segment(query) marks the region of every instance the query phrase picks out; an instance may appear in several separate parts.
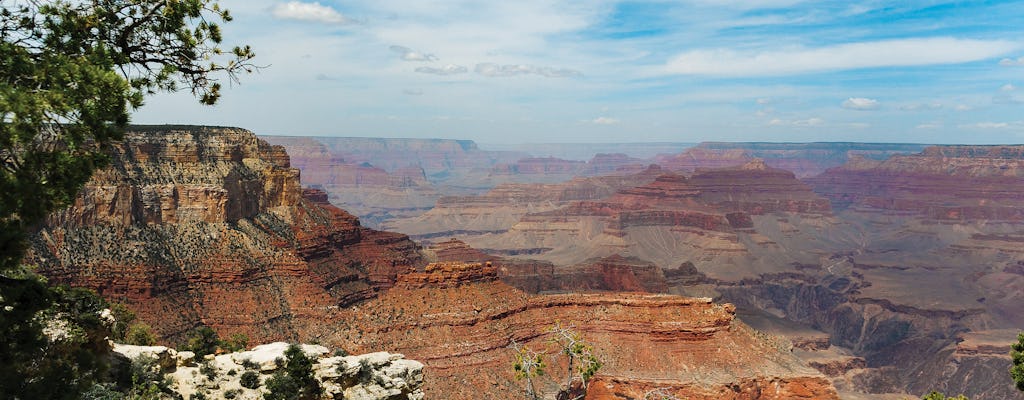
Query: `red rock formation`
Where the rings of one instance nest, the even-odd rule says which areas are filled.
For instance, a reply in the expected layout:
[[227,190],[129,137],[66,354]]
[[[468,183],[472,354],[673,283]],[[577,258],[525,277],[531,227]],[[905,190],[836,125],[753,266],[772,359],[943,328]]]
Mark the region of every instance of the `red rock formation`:
[[[760,339],[748,328],[735,322],[733,306],[713,304],[710,300],[663,295],[627,294],[577,294],[529,296],[496,280],[496,271],[479,264],[458,266],[449,264],[428,271],[416,272],[398,279],[403,283],[357,308],[341,312],[346,323],[327,340],[349,342],[354,352],[383,347],[425,363],[427,396],[454,399],[508,398],[521,391],[521,382],[514,380],[509,345],[513,341],[539,350],[546,349],[549,356],[554,357],[547,329],[557,321],[578,331],[604,362],[589,397],[605,399],[609,382],[616,382],[615,388],[632,388],[651,382],[669,386],[678,394],[702,399],[714,394],[736,393],[738,399],[774,399],[808,392],[808,398],[836,399],[836,393],[827,380],[773,343]],[[560,378],[559,364],[552,359],[547,374],[553,381],[539,380],[541,389],[551,394]]]
[[330,308],[374,296],[376,290],[392,285],[396,273],[421,263],[417,246],[403,235],[374,231],[360,226],[357,218],[326,203],[324,192],[299,190],[298,170],[292,169],[282,148],[269,145],[242,129],[193,127],[137,127],[113,150],[111,167],[96,173],[70,209],[56,213],[36,232],[28,261],[39,265],[39,271],[53,282],[92,288],[111,301],[125,303],[171,342],[198,325],[209,325],[222,334],[245,333],[254,341],[297,339],[330,317]]
[[796,179],[792,172],[769,167],[761,160],[754,160],[739,167],[700,171],[694,174],[689,182],[700,194],[701,201],[727,211],[740,211],[757,215],[775,212],[786,212],[828,214],[831,210],[828,200],[818,196],[805,184]]
[[829,198],[840,208],[853,207],[864,210],[876,210],[885,212],[919,214],[935,220],[960,221],[989,220],[1024,221],[1021,196],[1024,191],[1024,159],[1019,156],[1024,146],[933,146],[916,155],[899,155],[884,161],[856,159],[841,167],[832,169],[808,181],[816,191]]

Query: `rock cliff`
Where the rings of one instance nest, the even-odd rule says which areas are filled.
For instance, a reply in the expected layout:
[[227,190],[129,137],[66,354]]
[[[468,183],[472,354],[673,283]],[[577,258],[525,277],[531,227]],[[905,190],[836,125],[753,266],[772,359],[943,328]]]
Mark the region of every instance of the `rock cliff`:
[[329,318],[332,308],[372,297],[377,290],[392,285],[396,273],[422,262],[417,246],[405,236],[363,228],[355,217],[327,203],[324,192],[300,189],[299,172],[289,166],[289,158],[281,147],[269,145],[247,131],[231,128],[156,126],[132,128],[123,142],[113,148],[110,167],[97,172],[68,210],[53,214],[34,234],[28,261],[39,265],[39,271],[53,282],[92,288],[111,301],[125,303],[164,337],[175,342],[195,326],[209,325],[222,334],[243,333],[256,341],[305,338],[313,326]]
[[[513,342],[544,350],[550,344],[547,329],[558,322],[577,330],[594,348],[604,364],[588,398],[621,398],[620,393],[632,394],[647,387],[664,388],[682,396],[700,398],[781,399],[798,392],[806,398],[838,398],[830,383],[818,372],[802,364],[780,344],[766,339],[734,319],[734,307],[702,299],[663,295],[619,293],[600,294],[528,295],[498,281],[496,268],[481,264],[436,264],[399,278],[400,284],[356,308],[342,310],[344,324],[330,339],[350,343],[357,352],[373,347],[389,348],[425,363],[425,391],[452,399],[507,398],[522,390],[521,382],[515,381],[511,364],[512,350],[507,347]],[[540,386],[551,394],[555,387],[555,381],[541,381]],[[558,379],[558,363],[550,366],[548,377]]]

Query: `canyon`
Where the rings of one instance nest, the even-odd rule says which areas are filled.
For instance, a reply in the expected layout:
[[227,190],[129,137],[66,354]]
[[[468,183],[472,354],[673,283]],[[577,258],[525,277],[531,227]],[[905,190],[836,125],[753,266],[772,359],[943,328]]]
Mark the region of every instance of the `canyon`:
[[[937,390],[984,399],[1022,398],[1006,378],[1008,345],[1023,322],[1020,316],[1022,277],[1020,208],[1024,193],[1020,186],[1020,146],[950,146],[838,144],[829,150],[827,144],[756,144],[703,144],[666,159],[666,166],[650,166],[607,190],[572,196],[560,195],[601,177],[576,178],[559,184],[524,184],[514,187],[498,186],[482,195],[442,198],[433,209],[417,217],[389,222],[389,227],[429,246],[443,246],[453,238],[493,259],[506,283],[534,293],[582,290],[645,290],[708,297],[738,305],[742,319],[763,332],[787,338],[799,349],[795,353],[830,376],[846,397],[903,396]],[[803,178],[776,166],[781,160],[802,166]],[[595,260],[614,259],[619,268],[597,271]],[[644,272],[642,265],[654,265],[662,274]],[[983,338],[991,347],[973,344]],[[763,160],[749,155],[769,153]]]
[[[520,261],[489,255],[456,241],[439,241],[422,247],[405,235],[367,228],[355,216],[329,203],[330,195],[319,187],[302,188],[299,172],[284,149],[237,128],[173,126],[137,126],[112,150],[110,166],[96,173],[70,208],[50,216],[33,234],[28,259],[52,283],[92,288],[110,301],[123,304],[152,326],[163,344],[180,344],[195,327],[210,326],[223,338],[241,332],[253,342],[288,341],[314,342],[353,353],[397,352],[422,363],[424,396],[459,399],[507,396],[522,389],[511,368],[513,342],[555,354],[549,340],[551,326],[569,326],[590,342],[604,364],[586,394],[595,399],[632,398],[654,390],[692,398],[775,399],[790,398],[838,398],[831,380],[789,352],[789,342],[755,331],[736,318],[735,308],[706,297],[654,292],[672,291],[668,284],[703,284],[708,280],[690,263],[666,272],[650,261],[615,254],[584,259],[568,270],[550,263],[555,282],[544,284],[533,271],[544,269],[543,261]],[[556,200],[575,204],[618,194],[642,176],[652,185],[666,174],[655,167],[634,174],[578,178],[576,189],[563,191]],[[711,210],[701,210],[728,232],[748,230],[749,220]],[[783,204],[814,208],[805,194],[784,203],[746,195],[745,206],[778,207]],[[546,392],[558,390],[557,382],[538,382]],[[522,278],[516,285],[542,293],[530,293],[507,283]],[[736,204],[709,198],[709,204]]]
[[[29,259],[53,283],[88,287],[138,313],[167,344],[180,343],[194,327],[209,326],[223,336],[242,332],[258,343],[279,340],[315,342],[357,353],[391,351],[424,363],[424,394],[449,398],[500,397],[523,389],[510,369],[513,342],[551,353],[549,327],[568,323],[598,350],[605,365],[588,388],[588,399],[638,398],[653,392],[691,398],[901,398],[937,390],[983,399],[1022,399],[1007,377],[1009,343],[1023,324],[1024,254],[1021,250],[1024,150],[1021,146],[939,146],[848,144],[701,144],[678,153],[646,159],[603,153],[585,161],[481,150],[470,142],[277,137],[289,150],[232,127],[140,126],[113,149],[110,167],[98,172],[69,209],[54,214],[33,234]],[[331,203],[358,200],[378,230],[364,226],[361,218]],[[555,379],[540,384],[546,392],[559,390]],[[352,148],[378,149],[357,155]]]

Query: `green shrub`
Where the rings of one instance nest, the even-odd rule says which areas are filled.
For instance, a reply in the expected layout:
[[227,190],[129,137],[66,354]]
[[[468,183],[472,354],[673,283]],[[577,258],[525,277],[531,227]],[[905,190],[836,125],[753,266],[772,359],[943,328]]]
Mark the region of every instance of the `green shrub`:
[[243,373],[240,377],[240,386],[250,389],[257,389],[260,385],[259,373],[250,370]]
[[259,369],[259,365],[251,360],[252,359],[246,359],[242,361],[242,367],[247,370],[257,370]]
[[149,325],[143,322],[138,322],[130,325],[125,333],[124,340],[126,344],[145,346],[153,346],[156,342],[156,336]]
[[232,334],[228,340],[219,342],[220,347],[229,352],[235,352],[247,349],[249,339],[247,335],[239,333],[234,333],[236,334]]
[[204,375],[210,380],[216,379],[218,375],[218,369],[214,366],[212,362],[208,361],[200,364],[200,372]]
[[313,361],[306,356],[299,345],[291,344],[285,352],[284,368],[275,373],[266,383],[268,392],[264,394],[264,400],[307,400],[318,399],[322,391],[319,383],[313,375],[312,369]]
[[206,355],[216,353],[220,341],[215,331],[206,326],[204,326],[194,330],[190,336],[184,350],[193,351],[198,359]]

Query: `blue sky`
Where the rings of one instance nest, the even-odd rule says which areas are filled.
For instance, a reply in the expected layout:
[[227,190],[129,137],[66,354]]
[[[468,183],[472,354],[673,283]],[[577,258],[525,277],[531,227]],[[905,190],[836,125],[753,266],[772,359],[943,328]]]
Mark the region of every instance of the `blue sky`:
[[204,108],[186,94],[153,96],[134,116],[135,123],[186,123],[240,126],[262,134],[473,139],[483,143],[680,141],[863,141],[946,143],[1024,143],[1024,1],[887,1],[701,0],[654,2],[632,1],[402,1],[398,0],[304,1],[229,0],[221,2],[236,18],[224,27],[227,41],[251,44],[263,69],[226,90],[219,106]]

